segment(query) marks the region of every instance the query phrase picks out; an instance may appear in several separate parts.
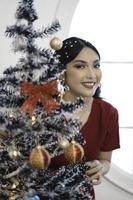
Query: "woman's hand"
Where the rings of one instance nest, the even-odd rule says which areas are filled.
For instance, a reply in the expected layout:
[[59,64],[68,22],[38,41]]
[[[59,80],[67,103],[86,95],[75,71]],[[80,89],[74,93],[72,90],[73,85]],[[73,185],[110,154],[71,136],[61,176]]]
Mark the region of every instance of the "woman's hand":
[[101,176],[106,174],[109,171],[110,167],[112,152],[112,151],[105,152],[101,151],[100,151],[98,159],[100,160],[95,160],[87,162],[88,167],[88,171],[87,169],[86,174],[89,180],[93,182],[94,185],[100,184],[101,182]]
[[86,174],[89,181],[92,181],[93,184],[96,185],[101,183],[101,179],[103,168],[103,167],[102,163],[98,160],[93,160],[95,161],[88,162],[89,169],[86,171]]

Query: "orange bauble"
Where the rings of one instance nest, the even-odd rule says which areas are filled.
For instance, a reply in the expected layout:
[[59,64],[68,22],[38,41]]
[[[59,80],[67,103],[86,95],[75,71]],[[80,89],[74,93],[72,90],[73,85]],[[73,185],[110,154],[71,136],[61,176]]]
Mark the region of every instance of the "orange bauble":
[[33,168],[40,169],[47,169],[50,164],[51,160],[51,158],[47,150],[40,146],[37,146],[37,147],[33,149],[30,155],[30,162]]
[[84,157],[84,152],[83,148],[80,144],[75,142],[76,141],[72,141],[69,146],[64,149],[64,153],[65,157],[68,161],[71,165],[72,163],[72,165],[82,161],[83,155]]

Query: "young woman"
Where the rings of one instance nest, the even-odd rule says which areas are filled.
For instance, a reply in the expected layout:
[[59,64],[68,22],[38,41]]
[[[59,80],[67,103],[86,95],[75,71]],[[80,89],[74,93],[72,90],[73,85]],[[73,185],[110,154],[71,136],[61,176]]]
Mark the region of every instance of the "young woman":
[[[102,73],[100,67],[100,55],[97,49],[90,43],[84,40],[75,37],[71,37],[63,41],[63,46],[60,50],[56,51],[56,55],[58,56],[59,60],[63,65],[65,69],[64,77],[65,79],[65,83],[69,89],[65,93],[63,98],[65,102],[66,101],[75,102],[78,96],[84,97],[85,103],[83,107],[75,113],[70,115],[75,119],[78,119],[81,123],[81,132],[86,142],[84,146],[85,155],[87,159],[87,162],[90,167],[86,172],[87,177],[88,175],[88,180],[93,182],[93,184],[99,184],[101,181],[101,176],[105,174],[109,171],[111,159],[112,151],[120,147],[119,142],[119,137],[118,114],[117,109],[115,108],[109,103],[100,98],[100,82],[102,77]],[[53,158],[51,165],[54,169],[67,164],[66,160],[63,155]]]

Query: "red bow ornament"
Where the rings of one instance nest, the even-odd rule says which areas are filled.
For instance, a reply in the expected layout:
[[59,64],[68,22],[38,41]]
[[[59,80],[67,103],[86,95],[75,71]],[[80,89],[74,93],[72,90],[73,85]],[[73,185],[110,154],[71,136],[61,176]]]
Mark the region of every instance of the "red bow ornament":
[[57,89],[57,84],[56,80],[53,80],[45,84],[41,84],[39,85],[31,83],[25,81],[21,83],[21,95],[26,96],[27,96],[27,98],[21,107],[20,110],[21,111],[27,110],[30,116],[31,118],[34,111],[36,107],[38,102],[41,102],[43,105],[47,113],[50,114],[52,109],[59,109],[60,107],[61,106],[57,103],[53,97],[53,95],[58,95],[59,93]]

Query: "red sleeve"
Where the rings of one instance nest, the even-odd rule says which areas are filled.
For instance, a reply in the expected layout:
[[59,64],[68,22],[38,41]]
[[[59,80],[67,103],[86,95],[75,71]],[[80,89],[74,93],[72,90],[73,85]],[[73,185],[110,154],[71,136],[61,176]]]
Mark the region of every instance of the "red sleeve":
[[101,147],[100,150],[105,151],[111,151],[115,149],[120,148],[119,133],[119,126],[118,119],[119,121],[118,117],[119,119],[118,114],[118,112],[114,107],[111,111],[111,112],[108,119],[107,131],[104,139],[102,145],[101,143]]

